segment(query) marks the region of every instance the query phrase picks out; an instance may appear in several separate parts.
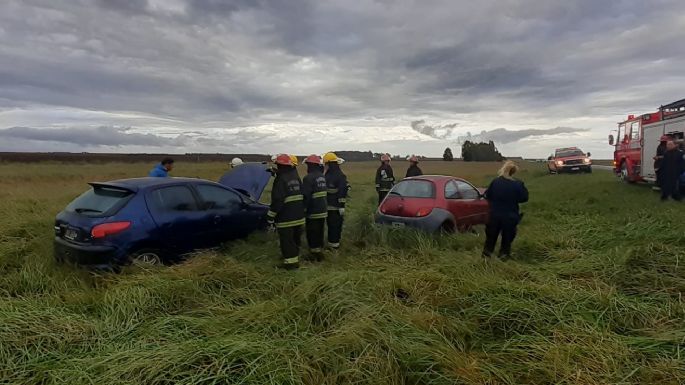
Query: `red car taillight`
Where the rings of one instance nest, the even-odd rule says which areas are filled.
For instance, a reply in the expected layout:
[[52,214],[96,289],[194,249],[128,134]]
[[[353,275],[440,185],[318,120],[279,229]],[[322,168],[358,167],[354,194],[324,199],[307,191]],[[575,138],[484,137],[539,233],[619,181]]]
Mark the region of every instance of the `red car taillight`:
[[93,239],[103,238],[109,235],[112,235],[120,233],[128,229],[131,225],[131,221],[124,221],[118,222],[105,223],[95,226],[91,231],[91,235]]
[[416,214],[416,217],[423,217],[428,215],[432,212],[433,208],[429,207],[425,207],[419,209]]

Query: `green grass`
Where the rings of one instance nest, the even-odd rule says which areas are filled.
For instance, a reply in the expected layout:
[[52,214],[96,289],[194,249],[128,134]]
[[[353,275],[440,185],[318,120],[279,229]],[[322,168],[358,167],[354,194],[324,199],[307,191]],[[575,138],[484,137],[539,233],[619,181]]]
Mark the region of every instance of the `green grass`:
[[[320,264],[309,264],[297,272],[277,271],[277,244],[273,234],[254,234],[247,240],[228,244],[177,266],[147,270],[130,268],[118,275],[96,275],[52,262],[51,237],[53,216],[86,187],[85,182],[143,175],[150,165],[136,164],[83,165],[79,164],[0,165],[0,384],[577,384],[685,384],[685,258],[684,205],[658,202],[658,196],[643,186],[624,186],[608,174],[546,176],[541,165],[529,165],[521,174],[532,194],[515,248],[516,260],[484,262],[479,256],[484,236],[468,234],[440,237],[372,226],[374,164],[345,164],[353,186],[343,249]],[[483,186],[496,173],[497,164],[423,163],[425,172],[459,174]],[[217,164],[179,164],[175,174],[217,179],[225,165]],[[405,164],[394,164],[403,173]]]

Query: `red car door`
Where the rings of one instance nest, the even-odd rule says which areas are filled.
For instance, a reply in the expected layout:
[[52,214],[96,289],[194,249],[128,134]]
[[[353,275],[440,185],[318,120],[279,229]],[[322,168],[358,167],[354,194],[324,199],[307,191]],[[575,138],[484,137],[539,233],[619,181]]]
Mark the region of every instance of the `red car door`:
[[448,180],[445,185],[445,200],[448,211],[454,216],[457,227],[460,231],[467,229],[471,225],[474,220],[473,215],[475,214],[473,211],[473,207],[468,199],[464,199],[459,190],[456,180]]
[[477,188],[465,181],[461,180],[456,180],[457,187],[467,206],[471,214],[470,221],[470,225],[487,224],[489,213],[489,203],[482,195]]

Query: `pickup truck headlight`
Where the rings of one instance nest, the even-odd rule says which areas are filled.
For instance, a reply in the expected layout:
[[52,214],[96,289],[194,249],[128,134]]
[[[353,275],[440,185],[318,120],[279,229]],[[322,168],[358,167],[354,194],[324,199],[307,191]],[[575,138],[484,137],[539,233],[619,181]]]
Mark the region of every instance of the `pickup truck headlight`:
[[559,160],[554,163],[558,166],[563,166],[564,162],[560,160]]
[[591,163],[591,159],[589,158],[584,158],[584,162],[585,164],[589,164]]

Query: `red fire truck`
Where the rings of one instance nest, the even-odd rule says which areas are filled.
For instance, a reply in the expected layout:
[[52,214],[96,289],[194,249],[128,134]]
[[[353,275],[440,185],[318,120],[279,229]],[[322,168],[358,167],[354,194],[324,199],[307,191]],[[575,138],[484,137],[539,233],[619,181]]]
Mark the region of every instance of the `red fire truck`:
[[665,135],[674,140],[682,142],[685,131],[685,99],[659,107],[658,111],[637,116],[630,114],[626,120],[618,124],[617,135],[609,134],[609,144],[615,147],[613,164],[615,173],[623,180],[629,183],[642,182],[654,183],[656,179],[654,167],[654,159],[661,137]]

